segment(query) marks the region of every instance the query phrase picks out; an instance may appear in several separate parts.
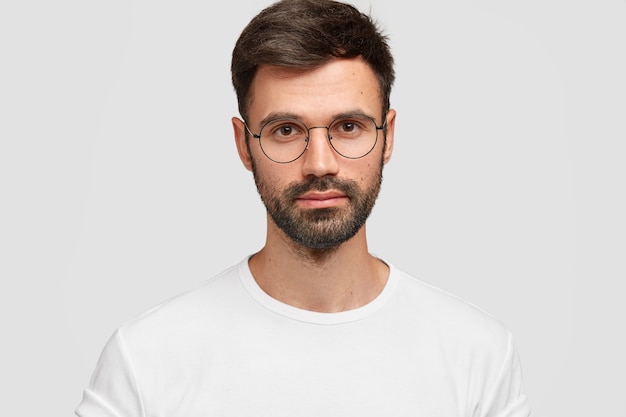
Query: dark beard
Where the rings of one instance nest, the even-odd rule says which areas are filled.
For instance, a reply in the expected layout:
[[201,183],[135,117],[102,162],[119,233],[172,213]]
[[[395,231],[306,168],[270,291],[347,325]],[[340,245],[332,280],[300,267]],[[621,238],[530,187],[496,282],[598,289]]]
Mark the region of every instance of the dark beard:
[[[352,238],[361,228],[365,223],[371,212],[378,196],[382,179],[382,159],[378,174],[372,186],[362,191],[356,182],[330,176],[318,178],[312,177],[302,182],[295,182],[289,185],[282,193],[269,185],[261,182],[253,165],[253,172],[258,191],[265,206],[270,216],[277,226],[294,242],[304,248],[319,251],[323,251],[337,247]],[[296,199],[308,191],[325,191],[330,189],[338,190],[347,196],[349,200],[345,207],[337,207],[314,209],[302,209],[296,206]]]

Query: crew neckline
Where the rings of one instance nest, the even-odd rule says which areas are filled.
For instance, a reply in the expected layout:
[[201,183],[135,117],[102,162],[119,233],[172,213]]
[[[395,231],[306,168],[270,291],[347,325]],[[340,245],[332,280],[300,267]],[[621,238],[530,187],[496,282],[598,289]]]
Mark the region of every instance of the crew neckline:
[[265,308],[281,316],[304,323],[323,325],[334,325],[348,323],[363,319],[373,314],[386,304],[392,295],[398,279],[398,273],[394,266],[383,260],[389,267],[389,277],[384,287],[377,297],[367,304],[357,308],[340,312],[332,313],[319,312],[302,309],[282,302],[272,297],[263,290],[258,284],[251,273],[248,262],[251,256],[248,256],[239,263],[238,270],[240,280],[245,288],[253,299]]

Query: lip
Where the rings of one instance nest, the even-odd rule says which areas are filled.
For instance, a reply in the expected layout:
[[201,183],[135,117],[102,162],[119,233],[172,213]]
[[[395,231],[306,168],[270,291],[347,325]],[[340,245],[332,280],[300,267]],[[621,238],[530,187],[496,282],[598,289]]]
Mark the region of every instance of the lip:
[[344,194],[337,191],[330,190],[330,191],[321,192],[315,191],[307,192],[296,199],[297,203],[301,206],[308,208],[324,208],[333,207],[344,203],[349,198]]

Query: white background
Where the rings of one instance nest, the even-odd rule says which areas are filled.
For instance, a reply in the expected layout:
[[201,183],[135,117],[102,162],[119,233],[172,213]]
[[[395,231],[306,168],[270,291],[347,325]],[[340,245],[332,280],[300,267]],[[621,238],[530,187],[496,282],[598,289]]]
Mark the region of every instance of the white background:
[[[249,173],[239,164],[232,138],[230,117],[237,114],[229,75],[230,51],[243,26],[268,2],[256,0],[217,2],[186,0],[40,1],[4,1],[0,7],[0,335],[0,416],[70,416],[79,402],[104,343],[117,326],[160,301],[193,287],[258,249],[263,242],[265,216]],[[377,17],[391,38],[398,76],[391,102],[398,112],[395,155],[386,169],[382,195],[369,223],[371,250],[407,272],[458,295],[498,317],[514,332],[523,363],[526,389],[536,416],[626,416],[626,353],[624,283],[626,276],[626,2],[622,0],[439,0],[360,0],[354,4]]]

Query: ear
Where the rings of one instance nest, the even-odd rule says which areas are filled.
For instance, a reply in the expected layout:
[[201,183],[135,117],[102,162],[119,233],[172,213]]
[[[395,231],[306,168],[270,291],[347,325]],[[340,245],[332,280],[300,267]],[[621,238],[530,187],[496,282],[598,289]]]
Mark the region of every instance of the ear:
[[383,160],[385,164],[389,162],[393,151],[394,139],[396,112],[394,109],[390,109],[387,113],[386,118],[386,135],[385,148],[383,151]]
[[240,119],[236,117],[232,117],[232,123],[234,132],[234,136],[237,149],[240,158],[245,168],[251,171],[252,169],[252,161],[251,157],[246,140],[246,128],[244,122]]

